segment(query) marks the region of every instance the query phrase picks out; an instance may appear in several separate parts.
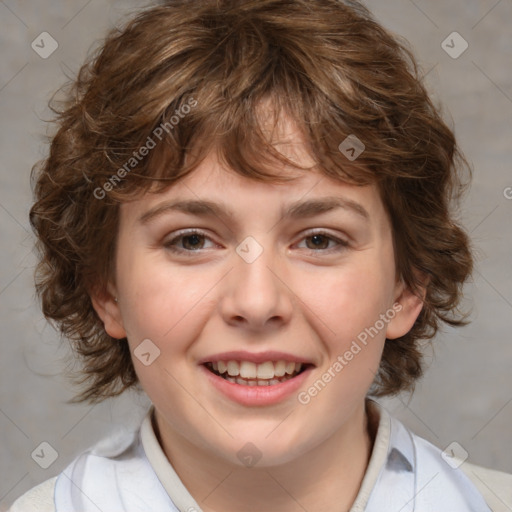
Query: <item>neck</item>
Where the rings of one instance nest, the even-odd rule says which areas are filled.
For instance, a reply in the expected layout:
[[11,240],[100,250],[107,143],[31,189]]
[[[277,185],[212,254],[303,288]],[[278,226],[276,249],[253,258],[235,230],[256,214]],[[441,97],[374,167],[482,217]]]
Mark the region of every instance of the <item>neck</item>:
[[237,466],[193,444],[171,429],[161,430],[158,415],[154,425],[155,432],[165,454],[183,483],[201,507],[204,512],[233,512],[243,510],[247,512],[295,512],[312,509],[316,512],[349,511],[357,495],[370,458],[376,433],[376,419],[367,415],[368,410],[363,404],[344,426],[318,445],[285,464],[260,468],[256,466],[251,468]]

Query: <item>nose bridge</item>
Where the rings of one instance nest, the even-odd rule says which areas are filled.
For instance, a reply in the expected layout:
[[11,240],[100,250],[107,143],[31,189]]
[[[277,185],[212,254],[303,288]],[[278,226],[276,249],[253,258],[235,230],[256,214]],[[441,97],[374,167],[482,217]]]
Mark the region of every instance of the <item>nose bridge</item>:
[[291,312],[291,302],[288,289],[283,283],[279,275],[279,256],[268,235],[261,244],[254,236],[247,236],[236,248],[236,254],[234,260],[235,267],[231,273],[229,288],[226,292],[224,313],[231,318],[244,318],[249,324],[253,323],[262,325],[272,318],[278,317],[285,320]]

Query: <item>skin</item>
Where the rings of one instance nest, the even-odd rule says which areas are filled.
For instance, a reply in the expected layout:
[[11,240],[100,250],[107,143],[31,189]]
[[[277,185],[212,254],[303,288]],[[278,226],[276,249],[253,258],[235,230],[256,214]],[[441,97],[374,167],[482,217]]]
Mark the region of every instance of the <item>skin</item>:
[[[292,171],[296,179],[286,185],[254,182],[222,166],[213,151],[193,173],[160,194],[148,194],[121,206],[115,274],[107,295],[93,296],[93,304],[111,337],[127,338],[132,351],[148,337],[160,350],[160,356],[148,367],[132,356],[139,380],[155,407],[156,429],[163,450],[187,488],[205,512],[265,511],[291,512],[309,510],[324,512],[349,510],[357,494],[371,454],[374,436],[365,411],[365,396],[378,369],[385,340],[399,337],[409,332],[423,305],[396,277],[390,223],[375,185],[359,187],[332,180],[315,171]],[[277,350],[302,356],[316,365],[300,391],[307,390],[345,352],[360,333],[398,302],[403,309],[305,406],[298,402],[297,393],[273,406],[247,407],[234,402],[215,390],[199,370],[198,361],[208,355],[236,349],[254,352]],[[181,212],[168,212],[145,225],[137,221],[142,214],[165,201],[180,198],[222,202],[235,212],[234,219],[204,218]],[[349,198],[366,208],[370,221],[342,208],[304,219],[281,220],[280,208],[293,201],[327,197]],[[280,124],[286,141],[276,143],[280,151],[304,165],[313,163],[303,147],[301,136],[289,119]],[[234,250],[249,235],[263,247],[263,253],[249,265]],[[247,469],[236,454],[249,441],[262,453],[257,465]],[[200,229],[207,237],[176,239],[179,229]],[[325,231],[325,236],[313,241],[310,230]],[[184,253],[172,253],[170,242]]]

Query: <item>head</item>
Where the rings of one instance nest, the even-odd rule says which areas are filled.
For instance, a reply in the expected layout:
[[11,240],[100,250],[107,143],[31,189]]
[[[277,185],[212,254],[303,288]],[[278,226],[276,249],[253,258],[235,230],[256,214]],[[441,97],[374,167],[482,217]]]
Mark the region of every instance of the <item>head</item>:
[[[429,98],[407,45],[383,29],[359,3],[333,0],[177,1],[150,8],[110,35],[81,70],[57,116],[58,129],[52,141],[49,157],[34,169],[36,201],[29,217],[39,239],[40,260],[36,283],[45,316],[59,326],[83,364],[77,380],[84,386],[76,401],[99,401],[141,384],[155,404],[167,409],[168,420],[184,431],[203,417],[178,390],[180,381],[195,396],[211,397],[194,375],[206,358],[225,351],[277,351],[304,357],[319,379],[358,340],[361,349],[317,399],[302,408],[317,407],[314,415],[304,411],[295,424],[297,437],[304,425],[339,405],[337,425],[366,395],[385,396],[412,389],[423,370],[421,342],[433,338],[442,322],[455,326],[466,323],[458,308],[462,286],[471,273],[472,261],[467,234],[453,219],[453,209],[464,188],[459,172],[468,169],[451,132]],[[269,416],[254,408],[241,418],[225,403],[224,413],[238,418],[240,430],[252,425],[254,435],[268,430]],[[230,211],[231,215],[199,207],[153,213],[166,202],[211,201]],[[302,208],[303,216],[282,215],[292,203],[329,199],[344,200],[344,207]],[[135,351],[145,339],[159,355],[149,366],[142,363]],[[198,228],[187,240],[184,228]],[[245,247],[254,258],[241,257]]]

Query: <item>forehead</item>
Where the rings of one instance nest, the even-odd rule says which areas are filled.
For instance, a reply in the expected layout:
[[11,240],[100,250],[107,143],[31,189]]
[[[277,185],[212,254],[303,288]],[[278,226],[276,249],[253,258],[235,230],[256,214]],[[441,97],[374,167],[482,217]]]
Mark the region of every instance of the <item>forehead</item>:
[[376,185],[358,186],[330,178],[317,169],[305,170],[282,170],[292,180],[286,183],[262,182],[246,177],[223,165],[219,160],[216,153],[212,151],[194,171],[162,192],[156,193],[146,193],[135,201],[121,205],[123,223],[143,225],[159,215],[170,211],[187,213],[199,217],[216,217],[230,223],[236,224],[246,218],[292,219],[303,219],[336,210],[342,212],[346,218],[352,218],[358,223],[371,225],[376,229],[388,229],[385,211]]
[[290,181],[283,183],[263,182],[246,176],[227,166],[220,156],[219,148],[214,146],[202,161],[192,172],[163,191],[155,193],[148,192],[133,202],[121,204],[122,217],[134,221],[147,219],[161,204],[163,209],[171,203],[188,203],[181,211],[222,216],[232,220],[246,213],[262,214],[266,211],[275,210],[282,218],[286,212],[297,213],[298,218],[331,210],[335,205],[362,217],[368,222],[381,223],[386,220],[386,214],[376,185],[357,186],[326,175],[317,165],[307,148],[303,135],[294,121],[285,114],[275,117],[275,111],[263,104],[260,110],[260,127],[272,146],[292,162],[307,168],[303,170],[277,162],[271,173],[286,177]]

